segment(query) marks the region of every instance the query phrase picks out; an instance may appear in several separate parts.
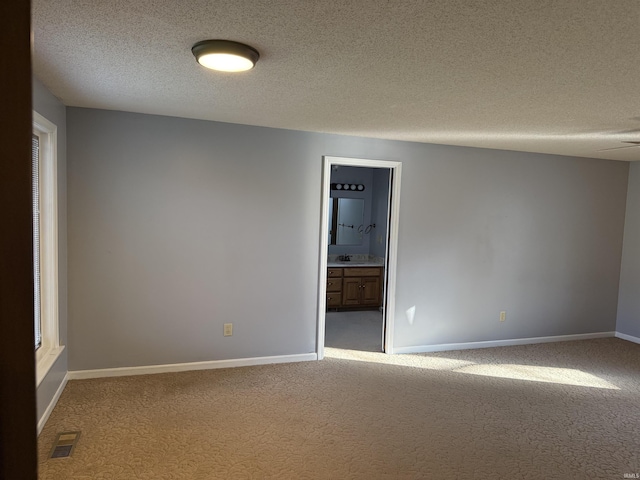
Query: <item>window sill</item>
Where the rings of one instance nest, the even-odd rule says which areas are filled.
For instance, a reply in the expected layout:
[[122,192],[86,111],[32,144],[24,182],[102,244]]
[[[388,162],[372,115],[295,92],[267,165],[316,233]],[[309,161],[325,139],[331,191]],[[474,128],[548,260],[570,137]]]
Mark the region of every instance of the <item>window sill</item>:
[[60,356],[65,347],[64,346],[60,346],[52,349],[47,353],[37,362],[36,367],[36,387],[38,387],[44,379],[52,367]]

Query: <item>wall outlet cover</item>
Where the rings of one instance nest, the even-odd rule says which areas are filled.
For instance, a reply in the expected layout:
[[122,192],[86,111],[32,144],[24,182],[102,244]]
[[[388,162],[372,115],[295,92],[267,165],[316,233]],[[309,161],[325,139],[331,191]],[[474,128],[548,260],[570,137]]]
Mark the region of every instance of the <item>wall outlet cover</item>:
[[224,336],[232,336],[233,334],[233,324],[231,323],[225,323],[223,332]]

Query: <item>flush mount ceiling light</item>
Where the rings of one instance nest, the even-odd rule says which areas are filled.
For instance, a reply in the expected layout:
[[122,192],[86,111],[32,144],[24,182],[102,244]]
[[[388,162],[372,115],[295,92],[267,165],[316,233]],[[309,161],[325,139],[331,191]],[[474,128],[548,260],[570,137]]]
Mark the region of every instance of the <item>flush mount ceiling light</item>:
[[215,70],[227,72],[239,72],[249,70],[254,67],[259,58],[259,52],[255,49],[247,45],[233,41],[223,40],[207,40],[196,43],[192,48],[192,52],[199,63],[205,67]]

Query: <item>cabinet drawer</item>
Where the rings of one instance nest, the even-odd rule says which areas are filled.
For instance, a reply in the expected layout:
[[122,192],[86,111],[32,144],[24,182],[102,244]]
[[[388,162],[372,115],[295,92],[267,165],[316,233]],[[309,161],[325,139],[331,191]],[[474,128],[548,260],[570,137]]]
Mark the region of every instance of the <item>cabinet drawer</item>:
[[340,292],[342,289],[342,278],[331,278],[327,279],[327,284],[326,291],[329,292]]
[[380,276],[381,271],[381,267],[350,267],[344,269],[344,277],[354,277],[375,276]]
[[327,300],[326,303],[327,307],[337,307],[341,306],[341,293],[339,292],[328,292],[326,295]]
[[342,277],[343,273],[343,269],[341,268],[328,268],[328,271],[327,276],[330,277]]

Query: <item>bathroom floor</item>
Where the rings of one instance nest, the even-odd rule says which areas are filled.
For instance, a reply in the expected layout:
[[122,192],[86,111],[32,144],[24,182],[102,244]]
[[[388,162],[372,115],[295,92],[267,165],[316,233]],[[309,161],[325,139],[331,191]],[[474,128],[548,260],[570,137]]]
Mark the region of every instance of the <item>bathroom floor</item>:
[[334,348],[343,349],[376,352],[382,352],[382,313],[377,310],[368,310],[366,311],[352,311],[326,312],[326,323],[325,346]]

